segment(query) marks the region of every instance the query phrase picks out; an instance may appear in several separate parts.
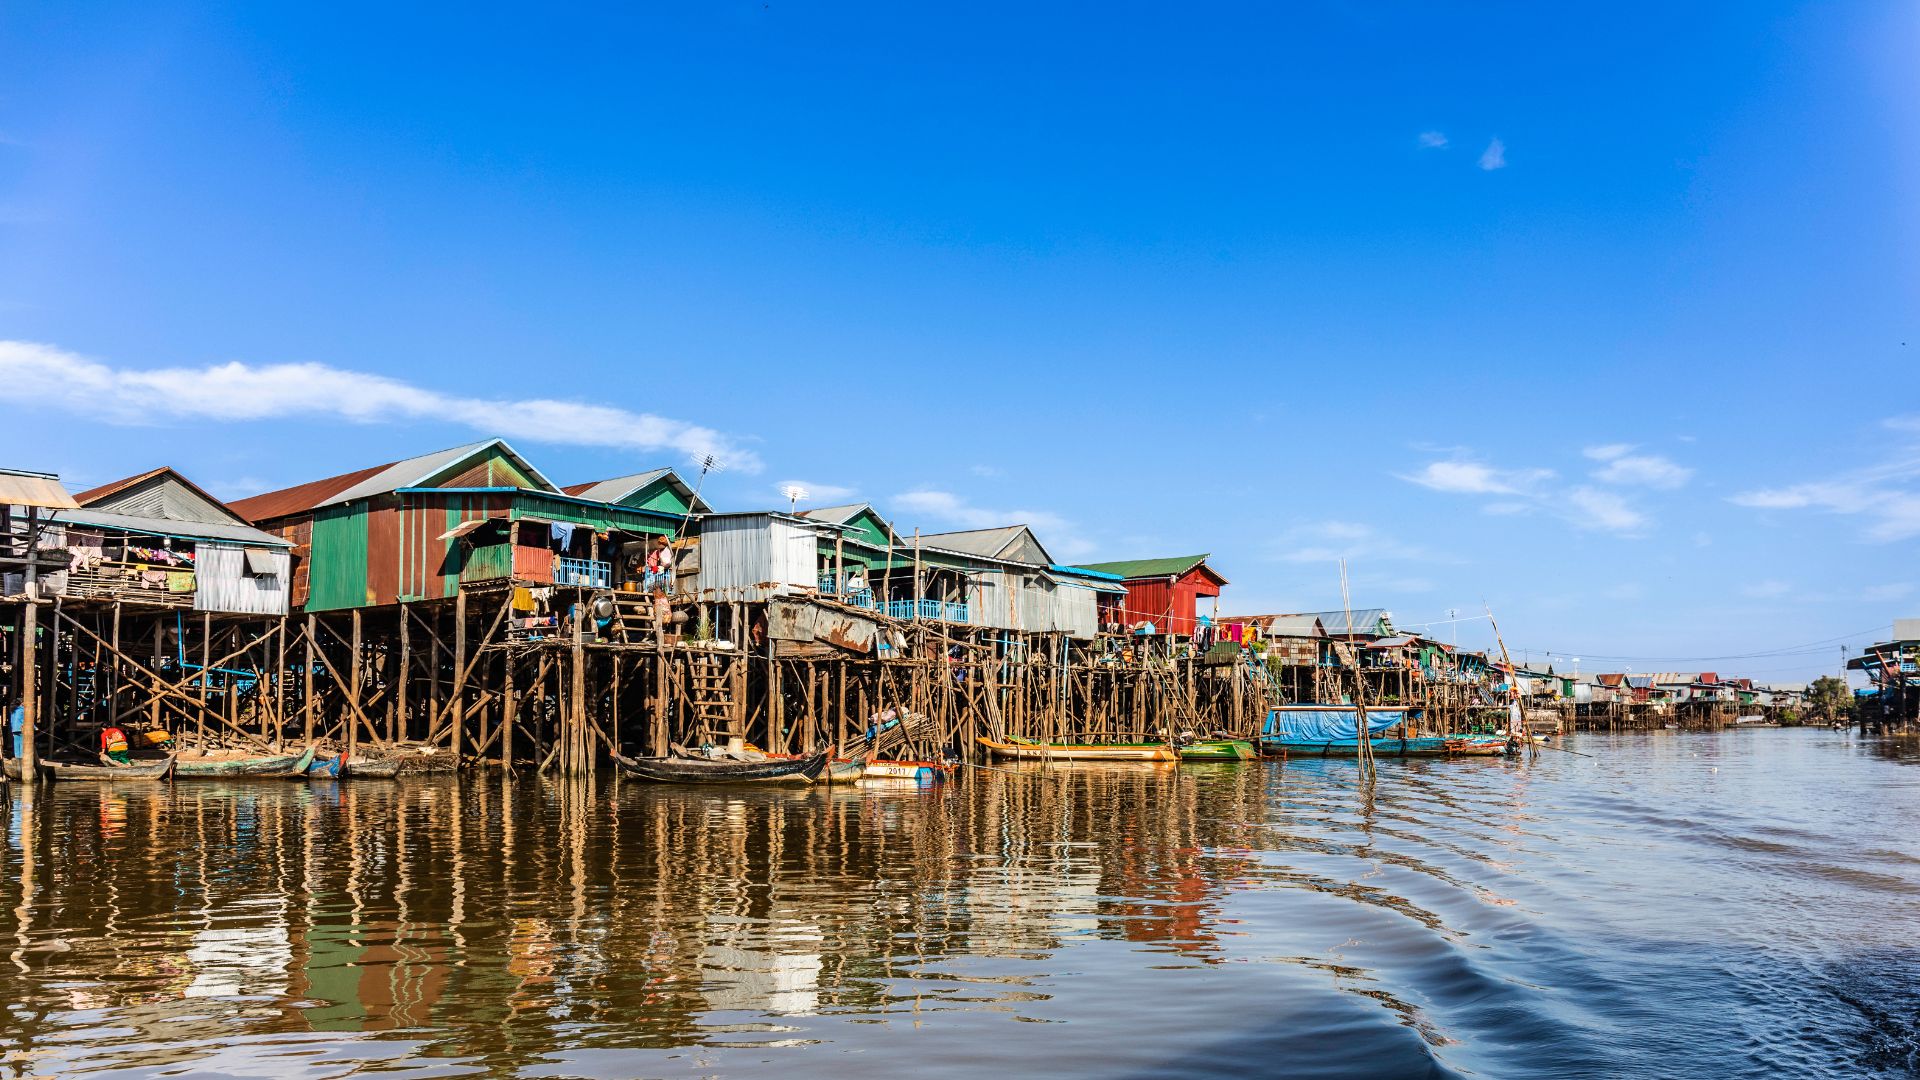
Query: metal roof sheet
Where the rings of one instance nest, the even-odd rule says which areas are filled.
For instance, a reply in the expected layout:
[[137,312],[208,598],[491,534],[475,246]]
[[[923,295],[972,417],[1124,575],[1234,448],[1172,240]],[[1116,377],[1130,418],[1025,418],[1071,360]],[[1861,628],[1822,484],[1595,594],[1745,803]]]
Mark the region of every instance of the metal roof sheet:
[[1156,577],[1176,577],[1184,574],[1204,563],[1209,555],[1203,553],[1199,555],[1080,564],[1080,568],[1113,574],[1125,579],[1134,579]]
[[686,496],[695,513],[707,512],[711,509],[671,467],[663,467],[618,477],[569,485],[560,489],[566,494],[599,502],[617,503],[663,478],[671,478],[674,487]]
[[231,502],[227,506],[246,520],[257,522],[421,485],[459,463],[496,446],[523,468],[546,491],[560,491],[503,440],[496,438],[437,451],[396,462],[359,470]]
[[1353,609],[1349,622],[1349,613],[1345,611],[1319,612],[1310,614],[1319,620],[1329,636],[1371,635],[1378,633],[1382,624],[1390,624],[1390,612],[1386,609]]
[[215,540],[250,545],[280,548],[292,546],[288,541],[248,525],[215,523],[121,514],[86,508],[63,512],[59,520],[70,526],[97,527],[157,536]]
[[13,505],[65,510],[75,508],[79,505],[60,483],[55,474],[7,469],[0,469],[0,505]]

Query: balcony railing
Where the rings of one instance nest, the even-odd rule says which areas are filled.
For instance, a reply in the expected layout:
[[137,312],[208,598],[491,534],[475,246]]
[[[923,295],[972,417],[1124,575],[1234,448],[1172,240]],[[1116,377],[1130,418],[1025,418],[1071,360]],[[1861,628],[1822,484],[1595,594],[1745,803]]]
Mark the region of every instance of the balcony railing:
[[919,619],[926,621],[941,621],[953,623],[965,623],[969,621],[967,604],[947,602],[929,599],[915,600],[893,600],[884,602],[880,610],[890,617],[903,620]]
[[554,584],[598,588],[611,588],[611,564],[605,561],[564,557],[556,557],[554,561],[553,578]]

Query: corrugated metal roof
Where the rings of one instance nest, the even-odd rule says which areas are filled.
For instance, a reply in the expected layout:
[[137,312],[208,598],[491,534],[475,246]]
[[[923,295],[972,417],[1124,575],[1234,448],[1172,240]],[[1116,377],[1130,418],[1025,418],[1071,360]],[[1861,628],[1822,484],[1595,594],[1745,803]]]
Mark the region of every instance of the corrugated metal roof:
[[675,488],[684,495],[695,513],[709,512],[712,508],[695,495],[691,487],[669,466],[603,480],[567,485],[561,489],[565,494],[591,500],[609,503],[617,503],[663,478],[671,478]]
[[1327,636],[1373,635],[1380,632],[1380,627],[1384,624],[1390,626],[1390,612],[1386,609],[1353,609],[1350,623],[1347,611],[1318,612],[1310,614],[1320,621]]
[[863,511],[872,509],[871,504],[862,502],[835,506],[803,509],[797,511],[797,516],[843,524],[847,523]]
[[1416,641],[1415,637],[1408,635],[1402,635],[1378,639],[1366,645],[1370,648],[1401,648],[1412,644]]
[[[1028,526],[1022,524],[994,528],[921,534],[919,538],[922,545],[965,554],[1017,561],[1033,565],[1051,565],[1054,561]],[[1021,545],[1028,540],[1040,555],[1036,560],[1023,559],[1009,553]]]
[[[1113,574],[1125,579],[1133,579],[1157,577],[1178,577],[1205,563],[1209,555],[1204,553],[1199,555],[1080,564],[1080,568]],[[1207,571],[1225,585],[1226,579],[1208,566]]]
[[423,484],[461,462],[497,446],[524,469],[527,474],[543,486],[537,490],[560,491],[502,439],[490,439],[334,476],[228,503],[229,508],[248,521],[259,522]]
[[60,483],[55,474],[7,469],[0,469],[0,504],[65,510],[75,508],[79,505]]
[[244,520],[230,510],[227,505],[171,467],[161,467],[81,493],[75,498],[86,508],[136,517],[151,517],[177,521],[222,524],[245,524]]
[[68,525],[101,527],[149,535],[176,537],[188,539],[212,539],[244,544],[282,548],[291,546],[286,540],[250,526],[237,523],[227,524],[121,514],[85,508],[62,513],[60,520]]

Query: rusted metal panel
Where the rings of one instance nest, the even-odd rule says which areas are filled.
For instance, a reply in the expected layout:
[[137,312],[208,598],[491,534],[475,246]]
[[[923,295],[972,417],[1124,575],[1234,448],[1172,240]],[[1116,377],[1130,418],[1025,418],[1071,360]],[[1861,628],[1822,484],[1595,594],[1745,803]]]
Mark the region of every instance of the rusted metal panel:
[[371,508],[367,514],[366,581],[367,604],[375,606],[398,602],[400,590],[400,564],[401,552],[400,533],[403,517],[397,505],[389,504]]
[[860,655],[871,654],[881,633],[881,624],[872,618],[809,602],[775,598],[768,602],[768,637],[776,641],[798,643],[813,642]]
[[824,641],[850,652],[864,655],[872,652],[880,627],[874,620],[831,609],[816,609],[814,631],[816,640]]
[[815,641],[815,609],[812,605],[775,599],[768,603],[768,636],[774,640],[806,642]]

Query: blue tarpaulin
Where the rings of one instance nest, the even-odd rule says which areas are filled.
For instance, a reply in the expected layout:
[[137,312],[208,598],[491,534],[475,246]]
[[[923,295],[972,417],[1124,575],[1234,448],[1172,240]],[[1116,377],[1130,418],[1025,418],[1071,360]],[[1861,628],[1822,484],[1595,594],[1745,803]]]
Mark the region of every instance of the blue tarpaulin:
[[[1358,737],[1358,711],[1354,709],[1281,709],[1272,710],[1267,718],[1263,732],[1266,737],[1307,742],[1327,742],[1356,741]],[[1371,710],[1367,710],[1367,724],[1370,738],[1400,723],[1406,718],[1404,710]]]

